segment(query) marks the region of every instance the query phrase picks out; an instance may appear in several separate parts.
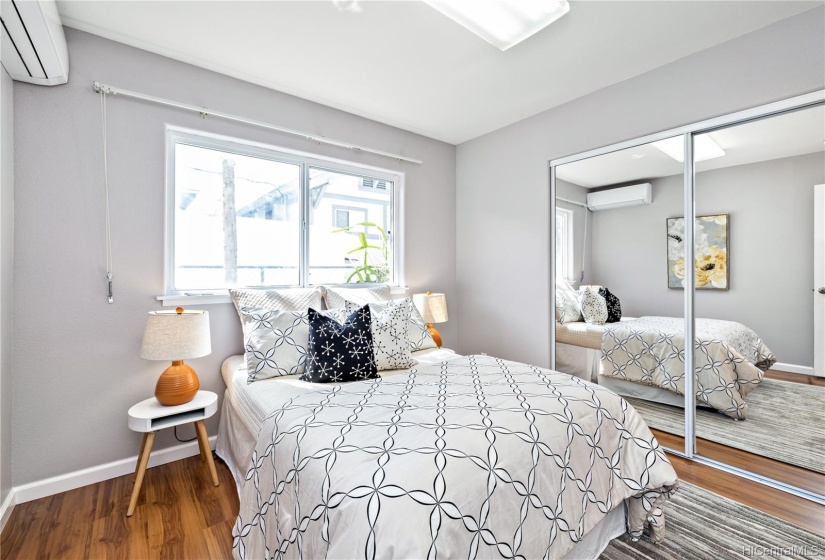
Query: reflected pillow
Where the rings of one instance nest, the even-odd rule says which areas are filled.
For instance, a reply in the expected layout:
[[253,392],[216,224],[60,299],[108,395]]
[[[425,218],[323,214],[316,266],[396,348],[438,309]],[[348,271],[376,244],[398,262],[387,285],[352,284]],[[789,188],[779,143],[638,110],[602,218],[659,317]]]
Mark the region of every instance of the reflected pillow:
[[600,288],[598,293],[605,299],[608,313],[608,317],[606,322],[610,323],[619,322],[622,316],[621,309],[620,299],[612,293],[607,288],[603,287]]
[[581,288],[580,293],[581,311],[584,321],[591,324],[603,324],[607,322],[608,316],[607,304],[605,298],[600,295],[597,287],[588,286]]
[[555,319],[560,323],[578,322],[582,320],[582,313],[579,294],[565,280],[557,280],[555,308]]

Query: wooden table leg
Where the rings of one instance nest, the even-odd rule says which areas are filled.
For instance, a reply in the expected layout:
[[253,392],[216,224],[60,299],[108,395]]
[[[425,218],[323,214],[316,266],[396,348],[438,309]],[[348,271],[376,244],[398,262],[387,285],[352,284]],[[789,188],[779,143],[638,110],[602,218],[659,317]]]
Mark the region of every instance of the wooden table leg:
[[[148,431],[143,433],[142,441],[139,453],[136,464],[135,477],[136,477],[138,472],[142,457],[143,457],[144,451],[146,447],[146,443],[148,438]],[[133,482],[137,479],[135,478]]]
[[196,433],[200,454],[200,458],[201,462],[205,462],[207,459],[207,453],[212,452],[208,444],[208,439],[206,447],[203,445],[203,441],[196,426]]
[[195,423],[197,434],[202,451],[205,450],[206,458],[211,474],[214,486],[219,486],[219,481],[216,469],[212,455],[207,432],[204,422],[202,420]]
[[155,437],[155,432],[148,432],[146,435],[146,441],[138,464],[135,482],[127,513],[127,517],[131,517],[134,512],[141,488],[146,469]]

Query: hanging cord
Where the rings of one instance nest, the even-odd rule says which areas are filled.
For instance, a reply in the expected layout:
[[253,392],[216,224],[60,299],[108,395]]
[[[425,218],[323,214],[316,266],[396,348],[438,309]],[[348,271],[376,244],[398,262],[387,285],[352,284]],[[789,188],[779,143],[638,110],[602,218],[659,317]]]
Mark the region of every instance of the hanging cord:
[[196,440],[197,439],[197,435],[193,438],[184,440],[179,437],[177,433],[177,429],[178,425],[174,426],[174,436],[179,442],[184,443],[188,443]]
[[587,249],[587,233],[588,219],[590,211],[586,205],[584,208],[585,213],[585,217],[583,243],[583,248],[582,257],[580,278],[579,283],[583,282],[585,274],[586,261]]
[[107,272],[106,276],[108,288],[108,303],[113,305],[113,273],[110,222],[109,197],[108,162],[107,116],[106,99],[107,93],[101,89],[100,91],[102,122],[103,154],[104,186],[105,226],[105,236],[106,268]]

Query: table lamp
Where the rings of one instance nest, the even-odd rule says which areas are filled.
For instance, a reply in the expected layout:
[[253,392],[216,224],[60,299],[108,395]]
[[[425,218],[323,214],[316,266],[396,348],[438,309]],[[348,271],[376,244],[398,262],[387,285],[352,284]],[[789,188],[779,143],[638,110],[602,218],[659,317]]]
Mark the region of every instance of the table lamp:
[[447,322],[448,317],[445,293],[433,293],[429,291],[425,294],[413,294],[413,302],[427,325],[428,330],[439,348],[442,346],[442,340],[439,332],[433,327],[433,323],[442,323]]
[[205,356],[211,353],[211,341],[208,311],[185,311],[181,306],[174,311],[159,311],[149,312],[143,338],[140,357],[149,360],[172,360],[172,365],[165,370],[158,380],[155,390],[155,396],[162,405],[171,406],[183,404],[193,400],[199,389],[199,381],[194,369],[184,363],[183,360]]

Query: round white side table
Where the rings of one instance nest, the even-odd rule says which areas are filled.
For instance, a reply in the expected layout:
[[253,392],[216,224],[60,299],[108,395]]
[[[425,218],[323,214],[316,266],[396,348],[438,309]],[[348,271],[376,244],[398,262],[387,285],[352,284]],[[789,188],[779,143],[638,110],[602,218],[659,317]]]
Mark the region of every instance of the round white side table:
[[185,404],[174,406],[163,406],[153,397],[140,402],[131,407],[128,412],[128,426],[131,430],[143,433],[143,439],[138,457],[135,475],[135,483],[126,517],[133,516],[157,430],[194,422],[200,451],[201,461],[207,461],[214,486],[219,486],[219,481],[212,455],[204,420],[214,415],[217,410],[217,394],[207,391],[198,391],[193,400]]

